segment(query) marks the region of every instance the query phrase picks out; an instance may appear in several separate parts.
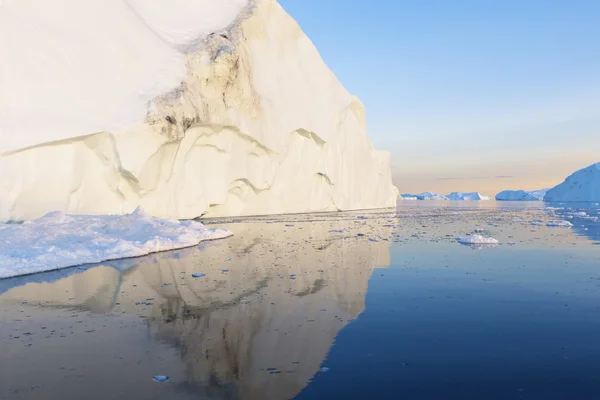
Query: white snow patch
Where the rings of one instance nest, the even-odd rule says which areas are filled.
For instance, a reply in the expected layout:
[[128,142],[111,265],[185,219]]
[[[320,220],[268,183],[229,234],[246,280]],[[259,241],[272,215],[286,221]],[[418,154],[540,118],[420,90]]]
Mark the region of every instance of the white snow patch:
[[496,239],[491,237],[485,237],[481,235],[473,235],[471,236],[466,236],[457,238],[457,241],[462,244],[497,244],[500,242]]
[[0,224],[0,279],[21,275],[53,270],[84,264],[94,263],[123,258],[135,257],[157,252],[193,246],[203,241],[229,237],[232,233],[224,229],[209,229],[199,222],[162,219],[149,216],[139,208],[132,213],[122,216],[106,215],[100,216],[78,215],[70,215],[59,212],[52,212],[39,219],[17,224]]

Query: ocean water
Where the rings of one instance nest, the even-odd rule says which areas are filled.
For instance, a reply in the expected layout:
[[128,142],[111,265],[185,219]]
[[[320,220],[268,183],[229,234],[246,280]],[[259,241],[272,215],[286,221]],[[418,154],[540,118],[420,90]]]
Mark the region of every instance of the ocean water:
[[[183,250],[0,281],[0,399],[408,399],[600,399],[600,277],[600,211],[597,204],[572,204],[402,201],[397,209],[342,213],[211,220],[206,223],[231,229],[234,237]],[[499,239],[497,246],[464,246],[455,238],[475,233]],[[551,221],[570,221],[571,228],[546,226]]]

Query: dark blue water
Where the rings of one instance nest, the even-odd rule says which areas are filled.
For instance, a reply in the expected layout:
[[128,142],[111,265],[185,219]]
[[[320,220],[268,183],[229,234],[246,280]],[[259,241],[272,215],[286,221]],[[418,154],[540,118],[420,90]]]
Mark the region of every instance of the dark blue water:
[[375,271],[369,283],[365,311],[339,334],[329,355],[323,364],[330,370],[318,373],[297,399],[513,399],[600,399],[600,263],[597,254],[575,250],[487,250],[475,252],[446,245],[392,248],[392,266]]

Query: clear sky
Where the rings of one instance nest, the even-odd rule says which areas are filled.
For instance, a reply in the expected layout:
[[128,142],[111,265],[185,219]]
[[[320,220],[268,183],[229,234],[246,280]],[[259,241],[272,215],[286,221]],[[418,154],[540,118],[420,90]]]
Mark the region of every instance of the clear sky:
[[600,0],[280,0],[281,4],[299,23],[318,48],[323,58],[350,92],[359,96],[366,106],[370,135],[375,146],[391,151],[395,184],[403,192],[439,191],[480,191],[490,195],[504,189],[536,189],[557,185],[570,173],[600,160]]

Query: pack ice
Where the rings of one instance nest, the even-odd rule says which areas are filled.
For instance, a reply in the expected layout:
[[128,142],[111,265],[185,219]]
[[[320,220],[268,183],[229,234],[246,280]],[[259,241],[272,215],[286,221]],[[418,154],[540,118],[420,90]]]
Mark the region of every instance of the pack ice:
[[395,206],[397,191],[392,184],[388,152],[374,150],[366,131],[364,106],[344,89],[297,24],[275,0],[1,0],[0,5],[0,205],[0,220],[31,220],[52,211],[74,214],[126,214],[141,206],[154,217],[179,218],[361,209]]

